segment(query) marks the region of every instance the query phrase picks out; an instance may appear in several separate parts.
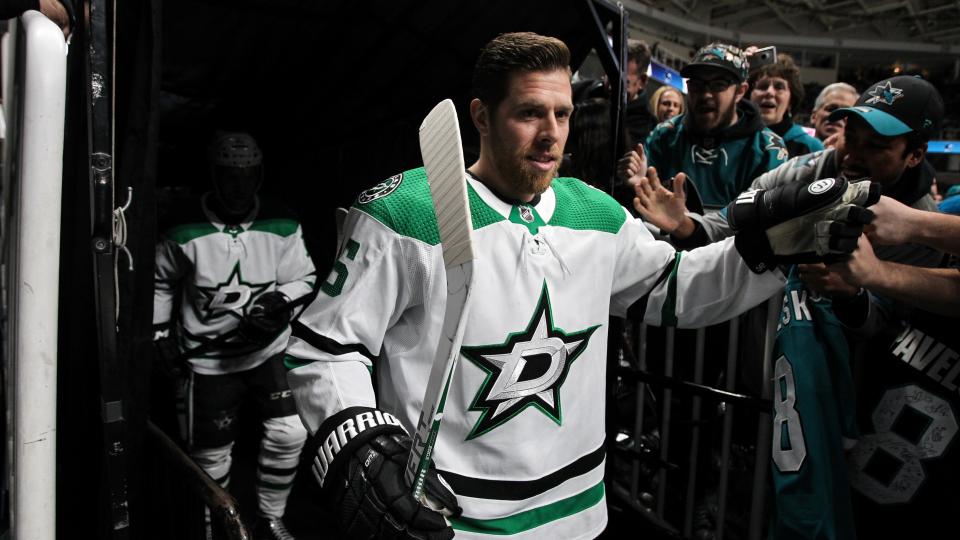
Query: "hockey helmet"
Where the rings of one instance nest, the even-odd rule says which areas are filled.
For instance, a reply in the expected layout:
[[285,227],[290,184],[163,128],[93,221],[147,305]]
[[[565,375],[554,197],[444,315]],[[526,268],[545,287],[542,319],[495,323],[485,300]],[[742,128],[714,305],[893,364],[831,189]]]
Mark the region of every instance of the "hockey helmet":
[[232,167],[252,167],[262,165],[262,154],[254,138],[245,132],[227,132],[216,137],[210,147],[209,152],[210,163],[215,166]]

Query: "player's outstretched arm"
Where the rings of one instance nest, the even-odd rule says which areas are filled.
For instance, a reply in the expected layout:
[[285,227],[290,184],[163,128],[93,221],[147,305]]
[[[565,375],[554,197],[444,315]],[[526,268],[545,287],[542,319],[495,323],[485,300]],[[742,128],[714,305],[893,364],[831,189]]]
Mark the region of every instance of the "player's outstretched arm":
[[425,480],[425,493],[431,507],[415,499],[404,478],[406,462],[412,441],[397,419],[388,413],[371,408],[353,407],[343,410],[325,421],[312,440],[313,472],[326,499],[334,510],[340,530],[352,539],[385,538],[428,540],[450,539],[455,535],[444,516],[458,516],[461,510],[455,497],[431,465]]

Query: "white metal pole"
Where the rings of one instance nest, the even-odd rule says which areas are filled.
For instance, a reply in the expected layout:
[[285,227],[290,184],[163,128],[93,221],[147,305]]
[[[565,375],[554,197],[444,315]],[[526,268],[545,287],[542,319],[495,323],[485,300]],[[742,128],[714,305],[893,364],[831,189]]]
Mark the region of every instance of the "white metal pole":
[[58,301],[63,146],[65,114],[66,47],[62,31],[38,11],[28,11],[21,18],[25,49],[22,88],[23,123],[20,127],[19,172],[17,195],[13,202],[19,225],[14,242],[13,279],[10,283],[16,298],[9,321],[15,337],[14,402],[14,482],[12,490],[12,528],[14,540],[51,540],[55,539],[56,435]]

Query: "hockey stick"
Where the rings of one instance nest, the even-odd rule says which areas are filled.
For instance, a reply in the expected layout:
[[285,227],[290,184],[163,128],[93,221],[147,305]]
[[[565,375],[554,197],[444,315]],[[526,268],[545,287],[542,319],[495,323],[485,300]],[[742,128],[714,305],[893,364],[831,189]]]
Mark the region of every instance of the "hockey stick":
[[420,145],[436,215],[446,275],[447,297],[441,334],[428,380],[415,436],[407,464],[405,477],[416,499],[422,499],[424,482],[438,434],[448,389],[458,358],[471,298],[474,256],[471,239],[472,223],[468,198],[463,154],[456,111],[452,101],[448,99],[438,104],[424,119],[419,132]]
[[[226,343],[240,333],[240,327],[238,326],[224,333],[209,341],[207,341],[180,353],[173,362],[176,365],[187,362],[191,358],[200,354],[204,354]],[[266,312],[266,315],[271,315],[275,313],[293,309],[309,303],[316,298],[319,288]]]

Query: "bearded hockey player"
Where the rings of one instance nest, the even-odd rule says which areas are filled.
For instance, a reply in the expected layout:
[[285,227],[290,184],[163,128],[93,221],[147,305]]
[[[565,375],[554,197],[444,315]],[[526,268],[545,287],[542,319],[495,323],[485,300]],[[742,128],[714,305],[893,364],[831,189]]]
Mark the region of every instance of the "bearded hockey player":
[[[292,538],[281,521],[306,434],[292,399],[282,363],[283,352],[289,335],[290,301],[309,293],[315,285],[315,270],[302,239],[301,227],[291,214],[260,199],[257,194],[263,179],[262,155],[254,139],[246,133],[229,133],[219,136],[208,150],[214,190],[186,209],[176,225],[166,230],[157,248],[154,311],[155,341],[168,362],[175,357],[186,361],[187,440],[191,457],[213,478],[226,487],[231,465],[231,452],[238,428],[237,413],[243,400],[252,396],[258,401],[264,429],[258,460],[257,489],[259,517],[254,527],[255,539]],[[218,336],[239,328],[236,338],[211,344]],[[203,353],[191,354],[190,350],[205,344]]]
[[604,484],[604,390],[608,317],[635,305],[650,324],[700,326],[727,319],[782,290],[785,276],[775,268],[780,254],[791,250],[764,230],[773,224],[792,225],[800,232],[788,246],[801,251],[814,244],[814,208],[836,208],[845,182],[813,195],[803,190],[759,192],[730,211],[745,234],[694,251],[678,253],[667,243],[657,241],[612,198],[575,178],[554,178],[562,156],[572,109],[569,52],[561,41],[527,32],[499,35],[482,50],[474,72],[475,97],[469,111],[481,138],[480,159],[467,169],[473,229],[474,289],[459,365],[450,384],[424,502],[415,500],[402,476],[444,317],[446,278],[435,216],[423,168],[404,172],[361,194],[347,218],[341,255],[317,298],[294,325],[286,360],[298,410],[314,440],[313,471],[345,534],[351,538],[595,538],[607,523]]

